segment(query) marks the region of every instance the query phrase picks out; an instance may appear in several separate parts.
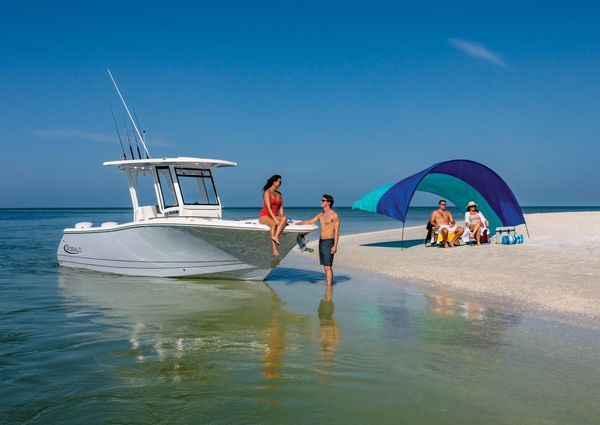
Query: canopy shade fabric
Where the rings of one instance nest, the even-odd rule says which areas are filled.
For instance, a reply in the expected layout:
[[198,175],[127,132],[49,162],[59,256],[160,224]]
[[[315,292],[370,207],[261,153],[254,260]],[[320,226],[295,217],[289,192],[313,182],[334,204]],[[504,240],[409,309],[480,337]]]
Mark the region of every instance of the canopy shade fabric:
[[461,209],[466,206],[469,201],[475,201],[490,223],[491,230],[501,226],[514,226],[526,223],[520,206],[511,190],[502,178],[489,168],[479,163],[468,160],[452,160],[435,164],[394,184],[390,184],[376,189],[354,203],[353,208],[377,213],[395,218],[403,222],[405,221],[409,206],[415,192],[420,191],[432,193],[448,200]]

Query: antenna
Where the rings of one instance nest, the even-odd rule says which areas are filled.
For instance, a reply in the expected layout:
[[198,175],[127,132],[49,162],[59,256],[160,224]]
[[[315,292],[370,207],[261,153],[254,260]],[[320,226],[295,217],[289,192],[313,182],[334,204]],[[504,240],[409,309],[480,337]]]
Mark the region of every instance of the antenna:
[[118,136],[119,142],[122,149],[123,157],[125,160],[127,159],[122,141],[118,128],[112,106],[110,106],[111,114],[112,115],[115,126],[116,131]]
[[[148,159],[151,157],[140,132],[137,126],[121,93],[116,82],[111,73],[110,69],[106,69],[119,96],[131,121],[135,130],[135,131],[141,140],[144,150]],[[140,158],[141,160],[141,155]]]
[[125,132],[128,140],[129,146],[130,151],[132,159],[135,159],[135,155],[134,155],[131,142],[129,135],[127,124],[124,118],[124,122]]

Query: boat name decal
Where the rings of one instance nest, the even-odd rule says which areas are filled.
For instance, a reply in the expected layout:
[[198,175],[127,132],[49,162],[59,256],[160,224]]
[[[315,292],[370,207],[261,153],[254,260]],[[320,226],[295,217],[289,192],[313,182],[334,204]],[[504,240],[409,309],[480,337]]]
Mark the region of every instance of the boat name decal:
[[70,254],[78,254],[82,252],[82,248],[80,247],[76,247],[65,244],[63,248],[65,252],[69,253]]

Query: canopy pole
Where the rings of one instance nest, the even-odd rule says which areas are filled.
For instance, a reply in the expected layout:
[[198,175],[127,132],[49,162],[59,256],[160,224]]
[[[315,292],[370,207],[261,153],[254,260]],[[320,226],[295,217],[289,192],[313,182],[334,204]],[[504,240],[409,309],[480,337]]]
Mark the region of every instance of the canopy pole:
[[528,238],[529,240],[530,238],[530,236],[527,224],[525,221],[526,230]]
[[405,222],[403,222],[402,230],[401,251],[403,251],[404,247],[404,232]]

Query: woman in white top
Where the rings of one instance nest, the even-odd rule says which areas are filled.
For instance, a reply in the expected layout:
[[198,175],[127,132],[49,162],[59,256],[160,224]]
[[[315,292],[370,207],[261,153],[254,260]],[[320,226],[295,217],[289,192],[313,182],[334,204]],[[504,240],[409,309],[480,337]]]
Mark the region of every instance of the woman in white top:
[[465,214],[465,224],[469,231],[469,236],[475,240],[477,245],[481,245],[481,235],[488,231],[489,222],[485,218],[481,212],[477,210],[477,204],[472,201],[467,204],[467,211]]

